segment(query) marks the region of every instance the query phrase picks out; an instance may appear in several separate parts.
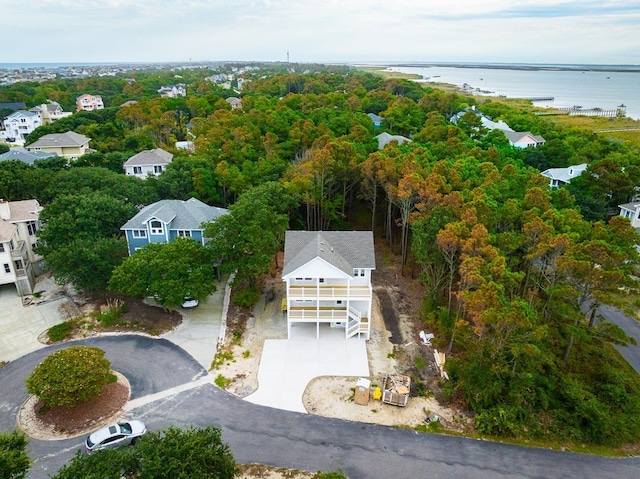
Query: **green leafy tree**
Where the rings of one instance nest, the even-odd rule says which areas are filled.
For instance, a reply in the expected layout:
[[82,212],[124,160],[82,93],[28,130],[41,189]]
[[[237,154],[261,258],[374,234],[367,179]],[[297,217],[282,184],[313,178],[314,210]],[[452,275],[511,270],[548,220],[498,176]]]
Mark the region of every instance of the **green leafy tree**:
[[72,347],[54,352],[42,361],[25,381],[29,393],[36,395],[46,408],[60,406],[73,407],[79,402],[89,400],[99,395],[107,384],[114,381],[115,377],[111,371],[109,360],[105,358],[105,352],[99,348],[80,346],[72,346]]
[[53,479],[119,479],[123,477],[135,477],[141,479],[163,479],[168,477],[178,479],[202,478],[207,479],[232,479],[236,474],[235,460],[227,444],[222,442],[220,429],[210,426],[200,429],[195,428],[181,429],[172,426],[162,432],[151,432],[142,437],[134,447],[123,447],[98,451],[90,456],[79,451],[71,461],[60,469]]
[[21,479],[25,477],[30,467],[31,462],[25,450],[28,443],[26,436],[21,432],[17,430],[0,432],[0,479]]
[[221,269],[226,272],[237,271],[236,281],[248,283],[251,287],[255,286],[258,276],[268,272],[276,253],[280,250],[286,229],[289,223],[286,211],[294,207],[296,203],[292,196],[286,192],[280,183],[267,183],[243,193],[235,204],[229,208],[230,214],[222,216],[207,225],[204,236],[212,239],[207,244],[214,258],[221,260]]
[[216,290],[212,256],[209,249],[192,239],[180,237],[169,243],[151,243],[124,260],[113,272],[107,288],[112,291],[140,298],[152,297],[165,308],[172,308],[181,304],[187,295],[201,301]]
[[36,250],[44,256],[56,279],[60,283],[73,282],[79,289],[97,290],[105,287],[113,270],[127,255],[126,243],[121,237],[120,227],[138,211],[133,205],[103,193],[92,193],[85,195],[64,195],[58,197],[44,208],[40,215],[43,227],[39,232],[40,244]]
[[105,290],[114,269],[129,255],[125,238],[105,237],[97,237],[95,238],[78,238],[69,242],[60,244],[53,248],[45,247],[45,256],[48,266],[52,271],[57,282],[61,284],[73,283],[76,288],[92,291]]

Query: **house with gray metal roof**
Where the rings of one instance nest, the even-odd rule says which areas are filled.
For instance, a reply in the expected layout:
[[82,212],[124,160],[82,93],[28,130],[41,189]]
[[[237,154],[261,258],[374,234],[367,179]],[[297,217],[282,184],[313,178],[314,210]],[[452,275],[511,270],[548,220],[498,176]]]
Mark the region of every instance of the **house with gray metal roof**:
[[319,339],[321,328],[343,328],[346,338],[355,337],[369,339],[371,328],[372,294],[371,273],[375,268],[375,255],[372,231],[287,231],[285,237],[284,261],[282,278],[286,285],[286,297],[283,301],[283,310],[287,317],[288,337],[311,327],[315,327],[316,337]]
[[145,180],[150,175],[157,175],[161,174],[172,160],[174,155],[160,148],[151,150],[144,150],[131,157],[125,162],[123,166],[126,175],[135,176]]
[[550,187],[558,187],[565,184],[569,184],[572,179],[582,174],[587,168],[587,163],[582,163],[584,164],[575,165],[564,168],[550,168],[540,173],[544,176],[550,179],[549,184]]
[[125,232],[130,256],[131,254],[150,243],[168,243],[179,237],[185,237],[193,239],[204,245],[207,240],[204,236],[204,224],[212,221],[229,212],[227,209],[207,205],[196,198],[191,198],[187,201],[179,200],[162,200],[144,207],[120,229]]
[[11,148],[10,151],[0,154],[0,161],[16,160],[32,165],[36,160],[53,157],[57,157],[57,153],[49,153],[40,151],[36,151],[30,152],[20,146],[15,148]]

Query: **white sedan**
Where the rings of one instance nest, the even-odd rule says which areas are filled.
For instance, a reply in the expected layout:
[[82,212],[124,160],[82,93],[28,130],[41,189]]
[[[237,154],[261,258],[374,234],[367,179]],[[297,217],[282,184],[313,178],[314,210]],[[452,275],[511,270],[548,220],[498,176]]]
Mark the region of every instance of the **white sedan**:
[[91,434],[85,441],[85,448],[88,455],[97,450],[108,448],[115,448],[124,445],[135,444],[139,438],[147,432],[146,425],[140,421],[135,420],[127,422],[114,424],[103,428]]

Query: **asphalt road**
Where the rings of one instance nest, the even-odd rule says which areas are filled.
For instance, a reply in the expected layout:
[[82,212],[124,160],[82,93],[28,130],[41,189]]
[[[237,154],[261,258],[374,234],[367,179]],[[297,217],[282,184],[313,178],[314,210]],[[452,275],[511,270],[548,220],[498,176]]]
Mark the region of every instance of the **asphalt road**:
[[[527,448],[469,439],[416,433],[412,431],[277,410],[245,402],[208,383],[189,390],[146,403],[128,413],[129,417],[143,419],[151,430],[160,430],[172,424],[180,427],[214,425],[220,427],[237,461],[241,463],[258,463],[309,470],[342,470],[351,478],[390,477],[395,478],[477,478],[481,479],[520,478],[640,478],[640,458],[615,459],[538,449]],[[77,342],[97,346],[105,350],[114,368],[129,378],[132,388],[132,397],[140,399],[202,378],[207,372],[182,349],[165,340],[157,340],[139,336],[115,336]],[[9,364],[0,371],[0,430],[14,428],[17,411],[27,397],[23,380],[53,348],[48,348],[30,354]],[[81,447],[84,437],[58,441],[30,441],[29,450],[34,462],[29,478],[44,478],[56,472]]]
[[626,334],[632,337],[636,340],[636,345],[630,344],[627,346],[615,346],[616,348],[632,367],[640,374],[640,323],[632,318],[627,316],[618,309],[608,305],[604,305],[599,308],[597,313],[605,318],[609,322],[617,325],[626,332]]

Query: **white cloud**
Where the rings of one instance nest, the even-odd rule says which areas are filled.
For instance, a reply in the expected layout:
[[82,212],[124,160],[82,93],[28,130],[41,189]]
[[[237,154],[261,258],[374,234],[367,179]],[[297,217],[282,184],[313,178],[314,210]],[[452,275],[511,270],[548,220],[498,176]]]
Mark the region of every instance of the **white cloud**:
[[395,2],[372,0],[33,0],[14,3],[11,9],[4,9],[4,38],[21,38],[2,53],[4,62],[156,61],[245,59],[250,60],[283,60],[290,49],[292,58],[298,61],[399,60],[537,62],[638,63],[640,11],[640,0],[447,0],[406,0]]

